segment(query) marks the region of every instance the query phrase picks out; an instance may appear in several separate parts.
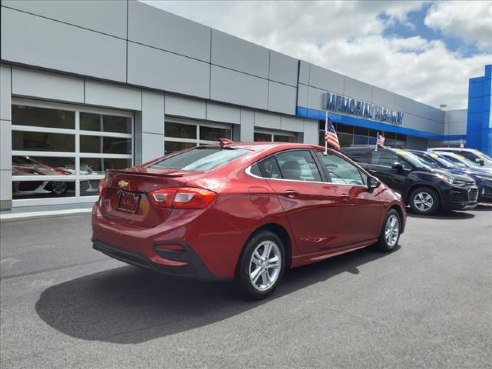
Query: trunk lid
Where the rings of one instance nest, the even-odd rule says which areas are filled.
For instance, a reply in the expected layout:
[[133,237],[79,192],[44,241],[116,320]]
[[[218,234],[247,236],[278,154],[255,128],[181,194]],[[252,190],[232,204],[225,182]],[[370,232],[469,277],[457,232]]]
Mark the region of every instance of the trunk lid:
[[141,167],[135,167],[123,170],[112,170],[108,172],[105,192],[100,203],[101,212],[107,218],[122,223],[129,223],[144,227],[154,227],[168,219],[172,211],[172,208],[164,208],[156,206],[152,201],[150,193],[155,190],[169,188],[185,187],[188,182],[203,177],[207,173],[199,172],[183,171],[175,169],[152,169]]

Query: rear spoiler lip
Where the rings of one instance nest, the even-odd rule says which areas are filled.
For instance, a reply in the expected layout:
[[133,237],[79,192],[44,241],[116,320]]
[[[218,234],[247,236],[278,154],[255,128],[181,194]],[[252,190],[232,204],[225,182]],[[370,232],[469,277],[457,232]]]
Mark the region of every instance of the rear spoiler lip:
[[159,173],[152,173],[140,171],[117,170],[115,170],[111,169],[106,172],[109,173],[113,174],[134,175],[142,176],[157,177],[183,177],[186,173],[181,172]]

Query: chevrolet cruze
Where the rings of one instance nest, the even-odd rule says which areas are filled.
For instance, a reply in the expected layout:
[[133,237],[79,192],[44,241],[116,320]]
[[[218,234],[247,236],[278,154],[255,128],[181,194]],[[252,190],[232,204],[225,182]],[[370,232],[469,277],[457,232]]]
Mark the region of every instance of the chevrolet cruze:
[[236,143],[221,138],[220,145],[202,146],[172,154],[129,169],[108,171],[100,186],[100,197],[92,209],[93,248],[116,259],[167,274],[213,280],[234,280],[249,297],[260,299],[270,295],[278,285],[285,270],[322,260],[354,250],[370,246],[385,252],[394,250],[405,227],[406,215],[404,205],[399,195],[342,154],[313,145],[289,143]]

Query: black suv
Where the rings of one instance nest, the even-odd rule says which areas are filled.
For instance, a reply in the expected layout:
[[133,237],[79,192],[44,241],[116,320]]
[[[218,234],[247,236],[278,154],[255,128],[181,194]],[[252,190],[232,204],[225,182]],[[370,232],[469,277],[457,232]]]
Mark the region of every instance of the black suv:
[[431,214],[441,210],[462,210],[474,208],[477,204],[478,190],[473,179],[465,175],[456,175],[443,170],[435,169],[422,161],[412,153],[401,149],[379,148],[375,150],[374,146],[366,146],[362,147],[352,147],[342,148],[342,152],[384,182],[390,187],[401,194],[405,203],[409,205],[414,212],[420,214]]

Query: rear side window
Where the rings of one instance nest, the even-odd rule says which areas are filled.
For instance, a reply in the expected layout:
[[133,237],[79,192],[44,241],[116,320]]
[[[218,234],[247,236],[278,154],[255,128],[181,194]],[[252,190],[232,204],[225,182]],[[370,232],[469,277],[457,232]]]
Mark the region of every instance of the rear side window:
[[381,150],[377,151],[373,151],[372,154],[372,164],[391,167],[395,162],[401,162],[401,161],[397,155],[390,151]]
[[465,151],[460,151],[459,154],[474,162],[477,160],[475,159],[479,159],[478,155],[475,154],[471,152]]
[[364,163],[370,163],[371,161],[371,152],[367,150],[342,150],[343,153],[349,157],[354,161]]
[[189,151],[185,151],[162,159],[149,165],[148,168],[159,169],[174,169],[194,171],[209,171],[215,169],[251,152],[251,151],[243,149],[225,149],[215,148],[199,147]]
[[309,151],[301,150],[293,150],[280,153],[276,155],[276,158],[280,167],[281,172],[284,179],[298,180],[303,181],[321,181],[321,176],[313,157]]
[[271,178],[278,179],[282,178],[282,175],[276,159],[272,156],[261,161],[259,165],[262,173],[262,176],[266,178]]

